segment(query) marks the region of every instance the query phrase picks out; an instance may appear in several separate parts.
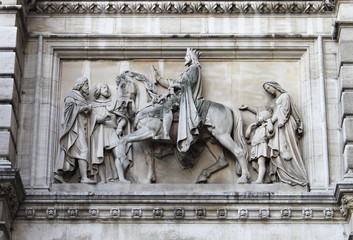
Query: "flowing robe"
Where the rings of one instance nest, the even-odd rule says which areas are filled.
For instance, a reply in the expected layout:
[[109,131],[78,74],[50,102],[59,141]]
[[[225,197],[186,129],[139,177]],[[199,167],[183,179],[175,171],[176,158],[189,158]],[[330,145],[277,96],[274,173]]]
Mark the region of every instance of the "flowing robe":
[[58,173],[62,173],[71,172],[75,170],[77,164],[75,159],[78,159],[87,161],[89,170],[90,170],[91,165],[88,159],[89,148],[87,143],[87,139],[88,117],[86,113],[81,110],[88,104],[86,100],[79,91],[72,90],[64,100],[64,122],[62,128],[62,134],[59,141],[60,149],[55,168]]
[[201,93],[202,89],[201,78],[201,70],[199,65],[193,64],[186,69],[181,75],[181,85],[180,104],[179,121],[177,143],[177,147],[180,152],[187,152],[190,146],[195,140],[199,134],[198,128],[201,123],[201,119],[199,115],[197,110],[197,106],[201,103],[203,99]]
[[[94,100],[92,113],[91,118],[91,124],[90,137],[91,149],[92,171],[92,175],[97,175],[99,170],[99,165],[104,164],[105,177],[108,182],[118,178],[117,171],[115,165],[115,159],[111,150],[116,147],[118,142],[119,138],[116,133],[117,128],[119,123],[122,119],[126,119],[127,123],[123,131],[123,135],[130,133],[130,126],[128,118],[127,118],[125,109],[126,107],[122,106],[122,102],[117,100],[108,99],[104,101],[100,100]],[[132,160],[131,154],[127,154],[130,152],[131,144],[127,145],[126,153],[131,162],[131,158]],[[98,120],[108,115],[109,119],[103,123],[98,123]]]
[[298,143],[298,135],[302,133],[303,127],[296,108],[290,96],[285,92],[270,102],[269,106],[273,108],[273,118],[278,118],[274,125],[274,136],[269,141],[268,145],[271,150],[271,159],[269,168],[271,181],[274,181],[277,175],[280,180],[291,185],[296,185],[298,184],[304,186],[308,183],[306,170],[302,159]]

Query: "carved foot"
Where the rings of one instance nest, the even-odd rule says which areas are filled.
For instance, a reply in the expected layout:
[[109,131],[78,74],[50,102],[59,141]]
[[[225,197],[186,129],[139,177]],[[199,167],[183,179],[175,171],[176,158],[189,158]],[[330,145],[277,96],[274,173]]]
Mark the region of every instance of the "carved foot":
[[263,184],[263,181],[261,180],[257,180],[253,182],[251,183],[253,184]]
[[207,176],[203,174],[200,174],[196,182],[196,183],[200,184],[198,183],[207,183]]
[[118,181],[120,182],[118,183],[129,184],[132,182],[126,179],[122,179]]
[[81,183],[92,184],[96,184],[97,182],[93,180],[86,178],[82,178],[80,182]]

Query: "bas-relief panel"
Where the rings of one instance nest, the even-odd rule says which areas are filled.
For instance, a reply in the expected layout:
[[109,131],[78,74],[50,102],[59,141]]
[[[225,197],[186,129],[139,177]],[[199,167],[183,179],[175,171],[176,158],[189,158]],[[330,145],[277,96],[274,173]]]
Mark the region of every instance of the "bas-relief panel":
[[[301,75],[299,62],[293,61],[232,61],[201,59],[202,71],[203,95],[205,99],[221,103],[232,108],[239,108],[242,104],[261,107],[271,100],[262,87],[263,83],[269,81],[278,81],[282,87],[288,91],[300,110],[302,103],[300,96],[300,89]],[[139,59],[123,61],[106,60],[92,61],[87,60],[77,61],[61,61],[60,80],[61,84],[59,105],[60,109],[59,115],[62,116],[62,104],[66,95],[72,88],[73,82],[77,77],[84,76],[89,79],[90,87],[90,97],[88,101],[92,101],[94,88],[97,83],[107,83],[113,91],[116,87],[115,78],[124,71],[127,70],[143,74],[152,79],[151,65],[155,66],[165,78],[177,79],[184,68],[183,62],[179,60],[167,60]],[[215,162],[207,147],[205,148],[197,162],[192,169],[182,170],[175,158],[171,155],[155,161],[155,166],[157,178],[155,183],[195,183],[200,171]],[[146,153],[142,144],[134,144],[134,154],[133,159],[134,163],[129,174],[136,182],[143,182],[146,178],[148,169],[144,159]],[[235,183],[238,177],[235,173],[234,157],[226,152],[226,158],[230,165],[224,169],[212,175],[209,179],[208,183]],[[244,130],[251,123],[255,121],[254,115],[247,112],[242,112],[244,123]],[[147,94],[138,100],[140,109],[146,104]],[[257,174],[249,167],[252,176],[250,181],[255,181]],[[162,147],[156,143],[154,149],[157,153]],[[160,93],[166,90],[159,89]],[[143,88],[138,91],[144,92]],[[303,155],[304,161],[307,157]]]

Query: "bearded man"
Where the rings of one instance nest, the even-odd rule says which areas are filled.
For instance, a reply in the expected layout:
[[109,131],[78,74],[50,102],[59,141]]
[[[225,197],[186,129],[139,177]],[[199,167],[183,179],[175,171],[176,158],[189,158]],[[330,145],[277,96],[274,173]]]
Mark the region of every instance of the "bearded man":
[[73,175],[78,166],[80,177],[80,183],[96,183],[87,177],[91,167],[88,156],[89,152],[89,147],[87,141],[88,117],[92,107],[86,102],[89,94],[89,85],[87,77],[81,77],[76,79],[74,87],[67,96],[64,101],[64,122],[62,128],[62,134],[59,141],[60,145],[60,150],[56,164],[54,178],[60,182],[66,181],[63,179]]

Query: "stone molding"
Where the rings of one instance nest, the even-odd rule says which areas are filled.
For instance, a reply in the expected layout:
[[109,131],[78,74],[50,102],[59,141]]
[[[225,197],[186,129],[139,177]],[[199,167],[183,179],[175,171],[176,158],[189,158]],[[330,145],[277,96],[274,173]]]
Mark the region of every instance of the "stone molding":
[[[311,221],[315,222],[331,220],[346,221],[347,217],[340,212],[340,203],[331,192],[307,192],[302,188],[294,188],[291,192],[289,187],[282,184],[274,186],[263,186],[259,189],[250,184],[248,185],[254,188],[244,192],[245,186],[235,187],[231,185],[213,184],[202,185],[186,184],[173,184],[171,189],[171,184],[138,184],[126,186],[84,186],[84,184],[67,184],[67,186],[60,185],[54,186],[48,191],[27,191],[26,200],[17,213],[17,219],[22,219],[30,221],[49,221],[53,219],[64,221],[80,221],[84,220],[97,221],[136,221],[141,220],[152,221],[175,220],[198,221],[234,221],[238,222],[249,221]],[[74,190],[79,187],[79,192]]]
[[245,2],[241,1],[214,1],[210,2],[202,1],[177,1],[173,2],[167,1],[160,1],[156,2],[150,1],[141,2],[137,1],[113,1],[109,2],[103,1],[96,2],[90,1],[37,1],[35,5],[30,10],[39,14],[118,14],[178,14],[217,14],[221,15],[226,14],[311,14],[332,13],[336,6],[330,1],[290,1],[286,2],[254,1]]
[[[258,193],[254,192],[242,193],[222,193],[191,195],[161,194],[146,192],[132,195],[127,193],[102,193],[98,194],[86,193],[61,194],[56,192],[51,194],[28,194],[25,202],[18,211],[17,219],[21,219],[41,221],[54,219],[64,221],[81,220],[102,221],[109,221],[164,220],[213,221],[217,220],[242,222],[243,221],[320,221],[330,220],[346,221],[345,215],[341,214],[339,206],[331,194],[304,193],[300,196],[294,193]],[[85,202],[90,204],[81,204]]]

